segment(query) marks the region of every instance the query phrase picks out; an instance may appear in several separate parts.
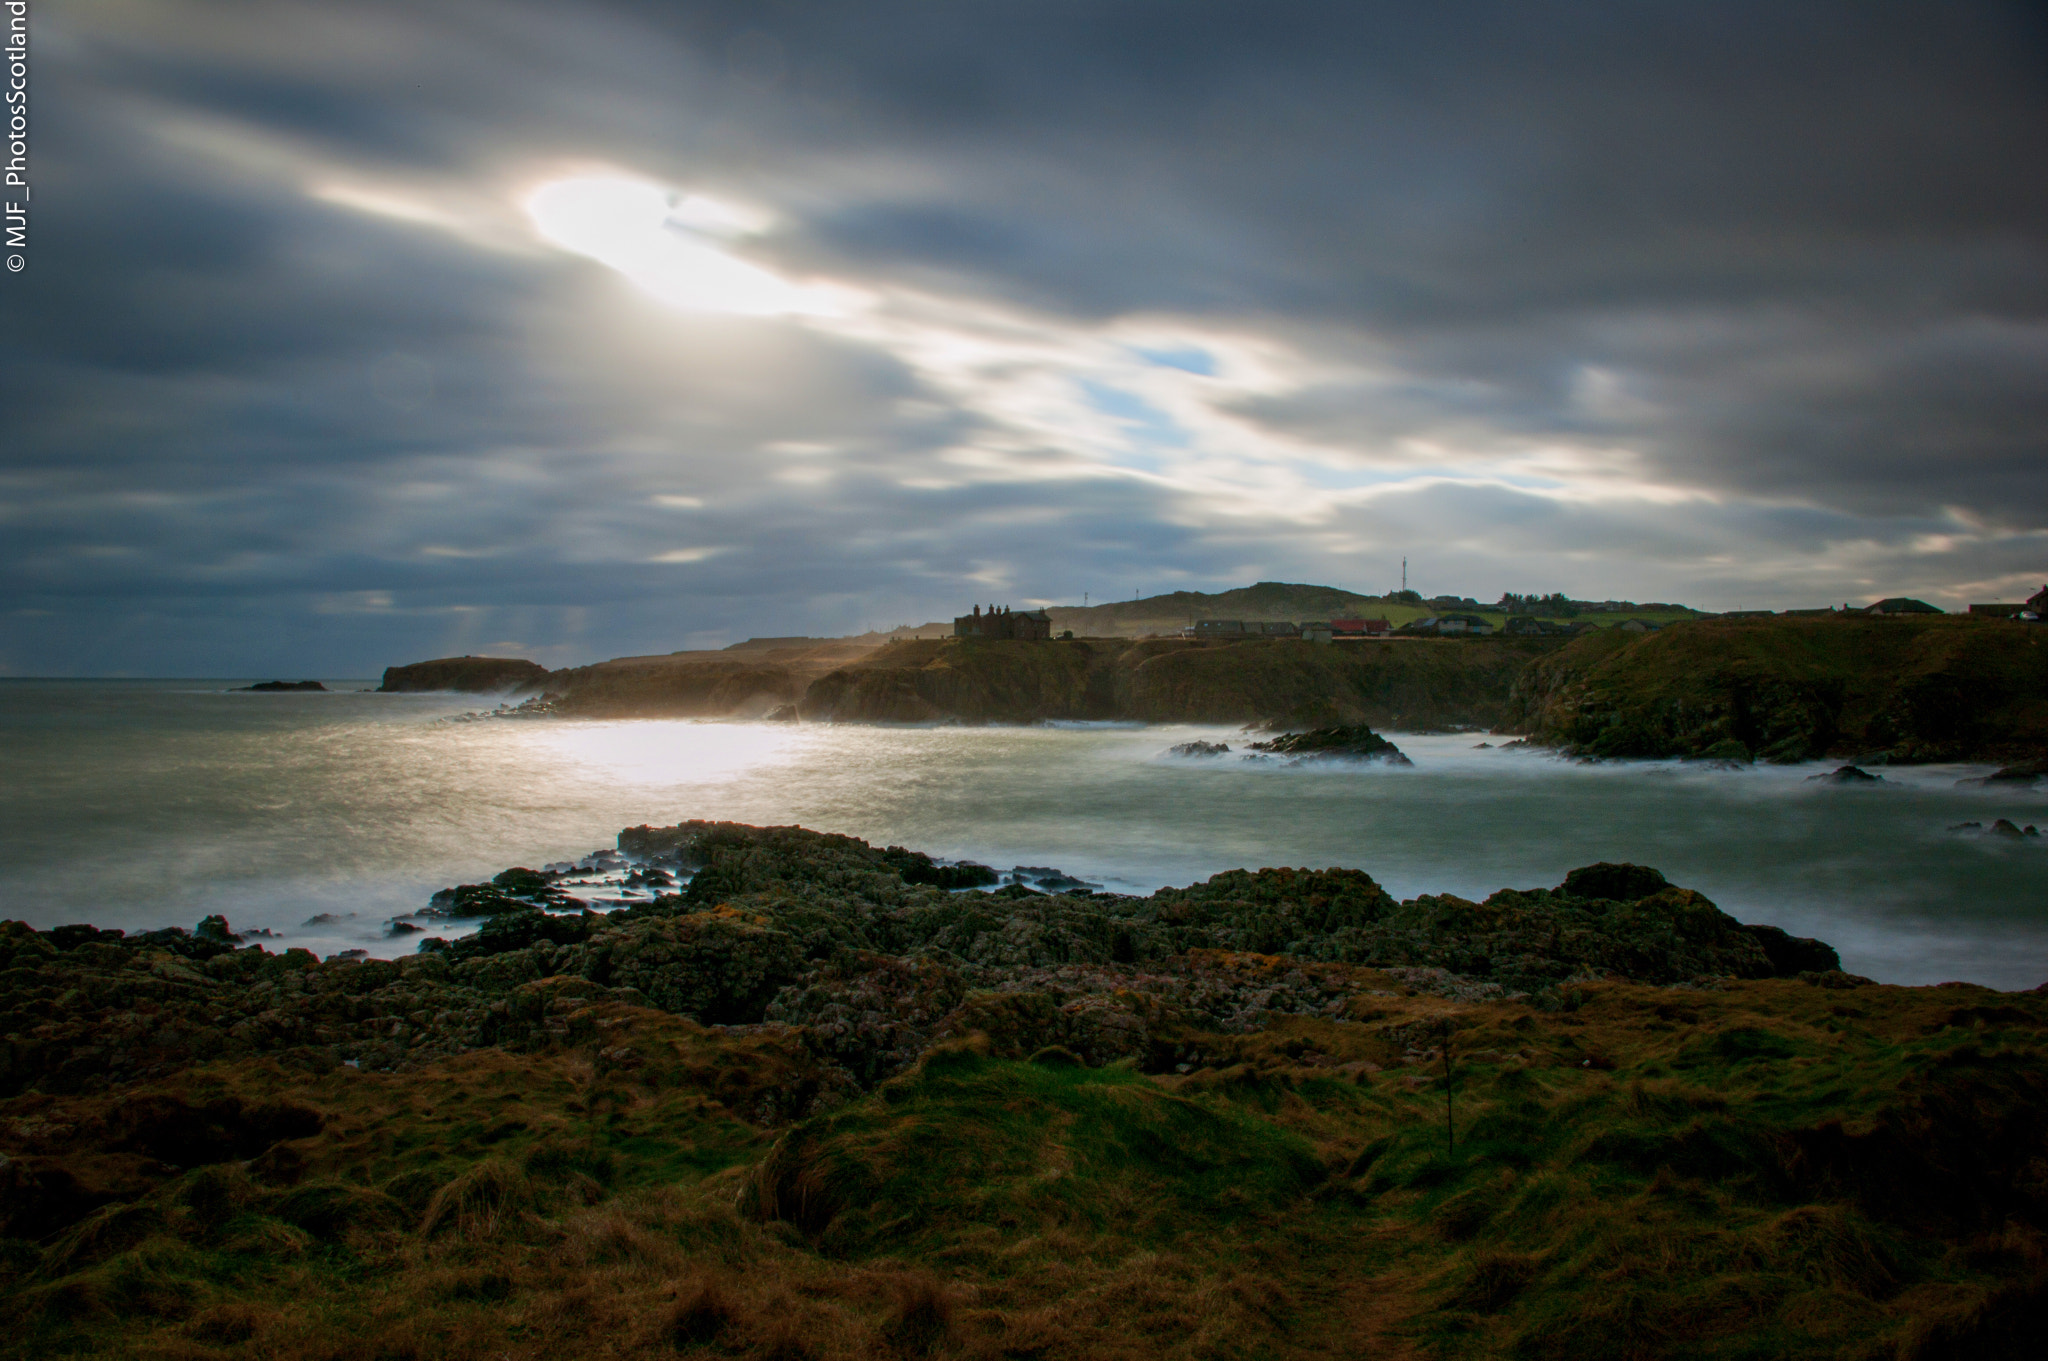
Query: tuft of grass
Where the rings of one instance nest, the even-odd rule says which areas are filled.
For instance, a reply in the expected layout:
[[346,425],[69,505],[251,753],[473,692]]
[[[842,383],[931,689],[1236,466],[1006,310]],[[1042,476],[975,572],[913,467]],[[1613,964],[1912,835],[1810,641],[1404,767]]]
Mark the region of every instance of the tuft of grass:
[[463,1238],[474,1239],[492,1237],[513,1224],[522,1212],[538,1208],[539,1199],[535,1185],[519,1168],[499,1158],[481,1160],[452,1178],[434,1194],[421,1220],[420,1233],[429,1239],[440,1232],[452,1232]]
[[879,1099],[797,1125],[774,1146],[755,1178],[752,1210],[762,1218],[785,1220],[842,1252],[860,1255],[893,1240],[924,1241],[974,1223],[1002,1228],[1048,1222],[1102,1229],[1115,1214],[1118,1232],[1137,1237],[1171,1236],[1284,1205],[1309,1190],[1324,1173],[1313,1149],[1300,1137],[1222,1102],[1169,1093],[1130,1069],[991,1060],[962,1048],[930,1056],[916,1072],[886,1084]]

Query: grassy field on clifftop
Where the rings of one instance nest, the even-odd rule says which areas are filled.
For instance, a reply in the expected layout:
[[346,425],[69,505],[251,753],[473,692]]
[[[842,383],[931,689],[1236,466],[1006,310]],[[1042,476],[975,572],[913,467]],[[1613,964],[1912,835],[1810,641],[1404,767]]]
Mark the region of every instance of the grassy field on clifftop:
[[1516,683],[1504,720],[1507,727],[1586,754],[1627,758],[1721,754],[1791,761],[1830,756],[1908,761],[2027,759],[2048,755],[2048,629],[1957,616],[1902,618],[1786,618],[1694,621],[1642,636],[1608,632],[1580,638],[1538,662]]

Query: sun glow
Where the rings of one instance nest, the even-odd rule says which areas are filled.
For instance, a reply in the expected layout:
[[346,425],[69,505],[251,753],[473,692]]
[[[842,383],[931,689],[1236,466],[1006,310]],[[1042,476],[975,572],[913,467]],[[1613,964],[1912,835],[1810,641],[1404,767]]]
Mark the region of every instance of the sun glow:
[[699,196],[678,197],[656,183],[623,175],[591,175],[549,181],[530,192],[523,205],[537,232],[552,244],[596,260],[621,273],[642,291],[665,304],[684,310],[756,316],[831,315],[846,310],[844,290],[797,284],[721,248],[715,241],[759,232],[767,223],[748,210]]

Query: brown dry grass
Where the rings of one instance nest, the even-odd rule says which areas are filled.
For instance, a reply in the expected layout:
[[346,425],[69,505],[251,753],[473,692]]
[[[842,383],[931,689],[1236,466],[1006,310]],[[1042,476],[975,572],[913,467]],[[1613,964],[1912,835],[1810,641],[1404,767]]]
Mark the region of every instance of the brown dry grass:
[[[190,1096],[288,1097],[323,1111],[327,1129],[295,1144],[297,1185],[275,1186],[227,1164],[178,1177],[45,1243],[33,1271],[0,1282],[0,1355],[311,1361],[369,1358],[794,1357],[1226,1357],[1707,1355],[1744,1333],[1798,1340],[1812,1354],[1944,1357],[2020,1335],[2041,1304],[2048,1254],[2026,1211],[1978,1224],[1886,1221],[1888,1144],[1959,1122],[1988,1149],[2001,1137],[2001,1083],[2039,1069],[2048,1001],[1971,989],[1829,989],[1783,980],[1698,992],[1590,984],[1571,1013],[1403,996],[1391,980],[1362,972],[1350,1019],[1288,1018],[1252,1035],[1201,1037],[1207,1062],[1189,1075],[1117,1078],[1099,1101],[1027,1130],[1036,1182],[980,1219],[960,1211],[941,1156],[864,1249],[835,1257],[793,1224],[740,1211],[778,1129],[751,1124],[713,1095],[735,1065],[753,1064],[766,1082],[791,1061],[764,1038],[733,1042],[655,1017],[624,1037],[641,1056],[592,1124],[579,1054],[478,1054],[404,1077],[347,1072],[316,1077],[263,1064],[190,1071],[164,1086]],[[1136,1171],[1106,1171],[1074,1112],[1140,1110],[1149,1091],[1250,1117],[1313,1150],[1321,1178],[1294,1201],[1262,1199],[1227,1183],[1176,1210],[1143,1188],[1173,1169],[1171,1149]],[[1436,1066],[1403,1055],[1448,1019],[1461,1061],[1459,1160],[1443,1157]],[[940,1098],[933,1079],[913,1077],[859,1108],[900,1122]],[[13,1103],[49,1128],[87,1126],[94,1097]],[[1088,1070],[989,1065],[990,1082],[1095,1083]],[[1735,1137],[1762,1109],[1780,1132],[1753,1148]],[[1929,1075],[1951,1070],[1975,1075],[1947,1097]],[[1088,1192],[1076,1202],[1039,1193],[1080,1179]],[[2022,1158],[2012,1195],[2032,1194]]]

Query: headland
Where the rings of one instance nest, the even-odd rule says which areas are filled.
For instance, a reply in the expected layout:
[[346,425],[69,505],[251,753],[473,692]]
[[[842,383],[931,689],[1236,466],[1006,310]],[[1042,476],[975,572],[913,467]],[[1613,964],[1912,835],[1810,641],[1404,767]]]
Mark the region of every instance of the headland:
[[2048,758],[2048,628],[1995,616],[1842,614],[1720,618],[1687,616],[1652,625],[1637,616],[1602,626],[1541,620],[1513,633],[1471,616],[1483,633],[1413,636],[1394,632],[1333,641],[1247,632],[1186,637],[930,637],[760,640],[728,650],[627,658],[551,672],[525,660],[461,658],[391,668],[385,689],[443,688],[528,695],[549,712],[596,717],[733,717],[876,723],[1016,723],[1105,720],[1311,727],[1362,724],[1401,731],[1480,728],[1580,757],[1796,761],[1827,758],[1878,764],[1945,761],[2030,762]]

